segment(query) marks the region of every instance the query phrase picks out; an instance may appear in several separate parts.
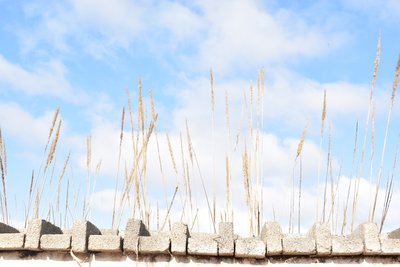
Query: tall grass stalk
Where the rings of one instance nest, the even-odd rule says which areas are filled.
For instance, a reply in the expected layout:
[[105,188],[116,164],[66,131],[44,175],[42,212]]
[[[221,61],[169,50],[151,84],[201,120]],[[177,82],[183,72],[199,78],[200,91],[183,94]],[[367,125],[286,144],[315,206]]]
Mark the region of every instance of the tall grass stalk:
[[375,56],[373,75],[371,83],[369,100],[367,116],[365,124],[363,142],[362,147],[361,158],[359,164],[359,166],[355,183],[353,199],[352,210],[352,215],[351,226],[350,231],[353,231],[354,224],[355,222],[355,218],[357,207],[358,196],[359,190],[359,186],[362,173],[364,159],[365,157],[365,152],[368,132],[372,106],[373,100],[373,95],[375,87],[377,74],[378,69],[380,60],[380,52],[381,40],[379,34],[378,38],[378,42],[376,52],[376,58]]
[[320,135],[319,152],[318,165],[317,184],[317,190],[316,213],[316,222],[318,222],[319,212],[320,188],[320,178],[322,159],[322,147],[324,131],[324,128],[326,116],[326,103],[327,105],[326,98],[326,90],[324,90],[323,106],[321,116],[321,122]]
[[379,190],[380,182],[382,174],[384,160],[386,148],[387,139],[389,128],[391,117],[392,112],[394,104],[395,96],[398,85],[398,81],[400,72],[400,54],[398,57],[397,65],[396,63],[395,75],[393,83],[391,98],[390,102],[390,106],[388,114],[386,127],[385,134],[382,151],[380,164],[379,169],[378,178],[377,178],[375,194],[374,199],[372,213],[372,217],[371,219],[373,222],[375,213],[376,206]]

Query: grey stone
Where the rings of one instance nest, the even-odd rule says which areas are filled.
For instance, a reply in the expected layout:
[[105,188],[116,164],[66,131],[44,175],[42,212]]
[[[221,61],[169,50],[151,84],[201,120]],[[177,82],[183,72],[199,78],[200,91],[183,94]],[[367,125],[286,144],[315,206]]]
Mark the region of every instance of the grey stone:
[[170,234],[171,244],[171,253],[174,255],[186,255],[187,251],[188,233],[188,227],[186,224],[180,223],[175,223],[172,225],[172,229]]
[[1,234],[0,235],[0,250],[23,250],[24,248],[25,234],[21,233],[3,233]]
[[221,256],[234,256],[234,242],[233,223],[231,222],[220,222],[219,225],[219,238],[217,239],[218,245],[218,255]]
[[121,237],[117,235],[112,235],[108,234],[110,235],[93,235],[89,236],[88,245],[88,249],[89,251],[100,252],[117,252],[121,251]]
[[251,237],[247,238],[238,238],[235,242],[235,257],[240,258],[248,258],[261,259],[265,258],[266,251],[264,242],[259,238],[257,237]]
[[312,255],[316,253],[316,243],[314,239],[308,236],[304,235],[290,235],[284,237],[282,242],[283,248],[283,254],[286,255]]
[[139,236],[148,236],[150,235],[144,224],[143,224],[141,220],[139,220],[129,219],[127,223],[124,235],[124,239],[123,244],[124,251],[129,252],[138,253],[139,245]]
[[345,256],[356,255],[360,255],[363,253],[364,249],[363,241],[359,237],[350,235],[348,236],[332,236],[332,255],[335,256]]
[[312,226],[312,227],[308,234],[308,235],[314,239],[315,239],[316,247],[316,254],[320,256],[326,256],[331,254],[332,248],[332,237],[329,225],[326,223],[317,223]]
[[274,222],[268,222],[264,224],[261,233],[261,238],[265,244],[266,246],[266,255],[269,256],[278,255],[282,254],[282,240],[283,236],[280,224],[277,222],[272,221]]
[[40,239],[43,234],[62,234],[62,232],[60,228],[44,220],[38,219],[33,219],[28,222],[28,224],[26,234],[24,247],[29,250],[38,251],[40,250]]
[[214,234],[200,233],[192,233],[188,240],[188,254],[193,255],[213,256],[217,256],[218,254],[218,244],[215,240],[219,237],[218,236]]
[[69,251],[71,247],[71,235],[69,234],[46,234],[41,236],[40,241],[40,247],[42,250],[55,251]]
[[388,233],[387,238],[392,239],[400,239],[400,228],[397,229]]
[[71,245],[73,253],[74,252],[82,253],[86,253],[88,250],[88,242],[89,236],[94,235],[100,235],[101,233],[100,231],[95,225],[88,221],[84,220],[79,220],[81,221],[76,221],[73,223],[72,232],[72,240]]
[[374,223],[366,223],[359,225],[357,228],[351,235],[352,236],[359,238],[363,240],[364,248],[364,254],[367,255],[377,255],[381,253],[381,246],[379,238],[379,231],[377,225]]
[[170,238],[168,233],[159,233],[154,235],[148,236],[140,236],[139,239],[139,253],[142,254],[169,254],[170,248]]
[[0,222],[0,234],[3,233],[19,233],[19,231],[15,228],[11,226]]

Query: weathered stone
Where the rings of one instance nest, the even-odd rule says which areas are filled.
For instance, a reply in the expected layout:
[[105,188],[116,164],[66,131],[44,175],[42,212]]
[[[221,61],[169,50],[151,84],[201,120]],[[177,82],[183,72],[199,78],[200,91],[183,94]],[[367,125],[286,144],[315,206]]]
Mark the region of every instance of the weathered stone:
[[188,233],[188,227],[186,224],[180,223],[174,223],[172,226],[172,230],[170,234],[171,244],[171,253],[174,255],[186,255],[187,251]]
[[154,235],[148,236],[140,236],[139,239],[139,253],[142,254],[169,254],[170,248],[170,241],[169,234],[167,233],[159,233]]
[[28,224],[26,234],[24,248],[30,250],[39,251],[40,249],[40,239],[43,234],[62,234],[62,232],[60,228],[44,220],[38,219],[33,219],[28,222]]
[[391,235],[385,235],[387,236],[382,236],[380,237],[381,245],[381,255],[400,255],[400,239],[398,238],[392,238],[388,237]]
[[119,235],[119,230],[117,229],[100,229],[101,236],[102,235]]
[[213,256],[217,256],[218,254],[218,244],[215,240],[219,237],[218,236],[214,234],[200,233],[193,233],[190,238],[189,236],[188,243],[188,254],[193,255]]
[[137,254],[139,251],[139,236],[148,236],[150,235],[144,224],[143,224],[141,220],[139,220],[129,219],[127,223],[124,235],[123,247],[125,252],[132,252]]
[[316,254],[320,256],[323,256],[330,255],[332,250],[332,237],[330,229],[328,224],[326,223],[315,223],[309,232],[308,235],[315,240],[316,246]]
[[314,239],[308,236],[300,235],[289,235],[291,236],[286,236],[284,237],[282,242],[283,248],[283,255],[312,255],[316,253],[316,243]]
[[1,234],[0,235],[0,250],[23,250],[24,248],[25,234],[21,233],[3,233]]
[[379,238],[379,231],[377,225],[374,223],[364,223],[357,227],[357,228],[351,235],[362,240],[364,245],[364,254],[367,255],[377,255],[381,253],[381,246]]
[[121,251],[121,237],[117,235],[112,235],[108,234],[110,235],[93,235],[89,236],[88,246],[88,250],[90,251],[99,252],[117,252]]
[[359,237],[348,235],[350,236],[332,236],[332,255],[335,256],[343,256],[356,255],[360,255],[363,253],[364,249],[363,241]]
[[74,252],[82,253],[86,253],[88,250],[88,242],[89,236],[94,235],[100,235],[101,233],[100,231],[95,225],[88,221],[84,220],[79,220],[81,221],[75,221],[72,228],[72,240],[71,245],[73,253]]
[[217,239],[218,245],[218,255],[221,256],[234,256],[234,242],[233,223],[231,222],[220,222],[219,225],[219,238]]
[[269,256],[278,255],[282,254],[282,240],[283,236],[282,232],[281,227],[278,222],[268,222],[264,224],[264,225],[261,232],[261,238],[265,244],[266,246],[266,255]]
[[259,238],[257,237],[252,237],[248,238],[238,238],[235,242],[235,257],[240,258],[248,258],[261,259],[265,258],[266,251],[264,242]]
[[71,247],[71,235],[69,234],[46,234],[41,236],[40,241],[40,247],[42,250],[55,251],[69,251]]
[[400,239],[400,228],[397,229],[388,233],[387,238],[392,239]]

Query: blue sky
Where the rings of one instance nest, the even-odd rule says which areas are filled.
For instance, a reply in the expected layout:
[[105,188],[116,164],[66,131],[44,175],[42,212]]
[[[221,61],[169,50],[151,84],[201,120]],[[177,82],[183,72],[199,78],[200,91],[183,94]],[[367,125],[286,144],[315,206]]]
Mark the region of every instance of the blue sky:
[[[381,55],[374,101],[375,109],[375,158],[372,165],[373,183],[369,185],[371,149],[370,133],[367,135],[366,158],[361,176],[362,185],[357,222],[367,221],[371,190],[377,179],[393,80],[400,44],[399,20],[400,4],[395,0],[373,1],[132,1],[125,0],[111,1],[76,0],[64,1],[0,1],[0,125],[7,148],[7,188],[10,205],[18,207],[10,217],[17,224],[23,221],[24,207],[29,201],[20,196],[28,193],[32,169],[38,172],[54,111],[59,107],[62,124],[54,168],[57,178],[69,151],[72,156],[61,188],[65,195],[67,179],[85,187],[86,171],[86,137],[92,136],[92,166],[101,161],[101,168],[92,196],[92,221],[109,227],[112,198],[117,175],[118,150],[122,107],[128,108],[125,89],[129,89],[136,111],[137,83],[140,76],[143,86],[144,101],[148,104],[148,89],[152,89],[158,117],[157,127],[167,183],[161,187],[157,152],[153,136],[148,155],[149,195],[153,209],[159,203],[161,213],[165,214],[164,191],[170,200],[176,185],[165,134],[168,130],[176,158],[180,163],[179,134],[185,135],[185,120],[189,124],[194,145],[209,194],[216,192],[218,210],[223,211],[224,203],[225,157],[229,155],[232,161],[232,180],[233,208],[237,217],[247,216],[241,166],[242,154],[245,147],[246,122],[244,95],[249,99],[250,80],[256,88],[258,71],[265,70],[265,92],[263,100],[262,157],[254,166],[261,169],[264,182],[264,220],[271,220],[274,212],[278,221],[287,226],[292,171],[298,143],[305,124],[309,126],[303,153],[303,172],[302,227],[309,227],[315,214],[316,191],[315,187],[318,168],[324,179],[328,142],[328,128],[331,124],[333,171],[337,177],[342,162],[342,177],[339,181],[337,200],[341,220],[344,196],[350,177],[355,124],[359,120],[360,127],[356,169],[360,161],[361,147],[368,108],[368,100],[378,37],[381,33]],[[383,185],[391,172],[398,133],[399,106],[396,98],[391,121],[382,175]],[[201,218],[209,224],[206,205],[197,174],[193,171],[193,186]],[[327,116],[324,139],[320,148],[320,122],[324,90],[327,90]],[[215,122],[213,139],[210,100],[210,66],[215,80]],[[229,143],[225,122],[225,92],[229,95],[232,137]],[[46,181],[47,199],[43,201],[42,217],[47,215],[47,205],[55,199],[52,193],[56,185]],[[123,141],[121,166],[132,158],[129,141]],[[386,228],[394,228],[400,217],[390,209]],[[232,148],[236,129],[243,129],[238,148]],[[249,226],[236,222],[234,226],[244,232]],[[177,204],[171,216],[179,218],[180,208]],[[129,135],[129,122],[125,120],[125,135]],[[399,198],[396,187],[393,201]],[[192,213],[186,217],[189,221],[194,218]],[[76,213],[69,220],[79,217]],[[375,221],[380,221],[380,212]]]

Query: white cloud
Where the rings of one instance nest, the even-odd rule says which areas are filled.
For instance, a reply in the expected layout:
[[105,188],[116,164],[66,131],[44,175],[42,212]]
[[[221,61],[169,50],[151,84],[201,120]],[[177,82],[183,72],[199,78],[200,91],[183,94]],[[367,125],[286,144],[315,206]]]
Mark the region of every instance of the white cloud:
[[69,82],[66,78],[66,70],[64,65],[58,61],[51,61],[40,64],[31,70],[24,69],[24,68],[7,60],[4,56],[0,54],[0,82],[10,85],[9,89],[20,91],[29,95],[46,95],[56,97],[67,101],[74,102],[78,101],[82,96],[77,95]]

